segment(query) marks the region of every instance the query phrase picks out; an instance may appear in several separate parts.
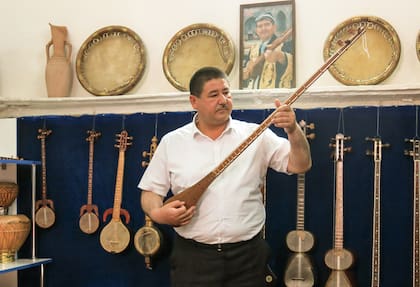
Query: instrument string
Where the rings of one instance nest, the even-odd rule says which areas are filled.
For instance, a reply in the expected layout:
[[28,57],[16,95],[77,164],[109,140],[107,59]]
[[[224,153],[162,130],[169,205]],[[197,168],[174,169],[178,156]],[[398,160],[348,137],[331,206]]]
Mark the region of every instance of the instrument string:
[[341,131],[344,135],[345,134],[344,121],[344,112],[342,107],[340,110],[338,122],[337,133],[340,133],[340,128],[341,126]]
[[416,106],[416,122],[415,120],[416,124],[415,137],[418,138],[418,106]]
[[155,116],[155,129],[154,134],[157,139],[158,124],[158,113],[156,113]]
[[95,125],[96,119],[96,115],[94,115],[92,119],[92,131],[95,131]]
[[378,105],[377,110],[376,126],[376,136],[379,137],[380,137],[379,128],[380,130],[380,108]]
[[126,117],[124,114],[122,117],[122,130],[125,130],[125,123]]

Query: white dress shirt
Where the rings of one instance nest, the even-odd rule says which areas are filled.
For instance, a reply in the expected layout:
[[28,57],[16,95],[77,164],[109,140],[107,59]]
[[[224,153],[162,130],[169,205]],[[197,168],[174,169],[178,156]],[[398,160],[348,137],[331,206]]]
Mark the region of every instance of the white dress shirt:
[[[216,178],[205,192],[197,204],[196,213],[189,224],[175,228],[176,232],[183,237],[193,239],[199,242],[210,244],[236,242],[253,238],[263,227],[265,220],[265,210],[262,199],[261,187],[268,167],[272,168],[277,171],[287,173],[288,156],[290,151],[290,144],[288,140],[278,136],[268,128],[234,161]],[[194,121],[163,136],[147,168],[138,185],[140,189],[154,192],[165,197],[170,189],[175,195],[191,186],[217,167],[234,150],[258,128],[257,124],[230,119],[228,126],[219,138],[213,140],[200,132],[196,126]]]

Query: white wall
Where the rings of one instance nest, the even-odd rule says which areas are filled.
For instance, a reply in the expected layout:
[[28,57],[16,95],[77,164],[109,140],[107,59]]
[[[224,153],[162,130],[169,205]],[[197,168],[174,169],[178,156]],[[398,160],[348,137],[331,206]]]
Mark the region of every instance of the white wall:
[[[47,97],[44,77],[46,60],[45,46],[51,37],[48,23],[67,26],[69,33],[69,40],[73,47],[73,64],[80,46],[96,30],[109,25],[122,25],[131,28],[141,37],[147,51],[147,66],[142,80],[129,94],[151,94],[178,91],[166,80],[162,67],[162,56],[166,45],[174,34],[184,27],[194,23],[213,23],[232,36],[239,56],[240,4],[266,2],[271,1],[219,0],[208,1],[192,0],[164,1],[96,0],[85,1],[81,0],[66,1],[56,0],[32,1],[28,0],[15,0],[2,3],[2,45],[0,45],[0,97],[25,99]],[[420,65],[415,52],[415,40],[420,27],[420,0],[353,0],[349,1],[337,0],[296,0],[296,45],[297,85],[301,84],[323,64],[322,54],[324,42],[331,31],[340,23],[353,16],[370,15],[381,17],[390,23],[398,33],[402,44],[402,51],[399,65],[392,75],[381,84],[408,84],[417,83],[420,78]],[[79,83],[74,75],[72,97],[92,96]],[[313,86],[328,86],[341,85],[326,72]],[[237,88],[239,80],[238,56],[230,76],[233,88]]]

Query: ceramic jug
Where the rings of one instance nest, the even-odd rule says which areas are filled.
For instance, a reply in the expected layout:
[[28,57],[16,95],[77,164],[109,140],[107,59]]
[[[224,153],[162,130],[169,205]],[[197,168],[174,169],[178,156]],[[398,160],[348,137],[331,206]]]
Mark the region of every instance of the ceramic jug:
[[[48,97],[64,97],[69,96],[71,88],[72,82],[71,56],[72,48],[71,44],[67,42],[67,28],[64,26],[57,26],[50,24],[52,39],[47,43],[46,48],[47,63],[46,68],[46,84]],[[53,53],[50,53],[51,49]]]

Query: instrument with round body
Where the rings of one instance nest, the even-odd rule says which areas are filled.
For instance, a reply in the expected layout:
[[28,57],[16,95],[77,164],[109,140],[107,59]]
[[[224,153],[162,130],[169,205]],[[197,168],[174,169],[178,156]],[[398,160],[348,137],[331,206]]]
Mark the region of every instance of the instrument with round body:
[[15,254],[21,247],[27,238],[29,234],[31,226],[31,223],[28,217],[22,214],[17,215],[6,215],[0,216],[0,263],[11,262],[15,260]]
[[161,246],[162,235],[158,228],[154,226],[152,221],[147,215],[145,225],[145,226],[141,227],[136,233],[134,239],[134,244],[136,249],[139,253],[145,257],[145,261],[147,269],[151,269],[151,257],[157,254]]

